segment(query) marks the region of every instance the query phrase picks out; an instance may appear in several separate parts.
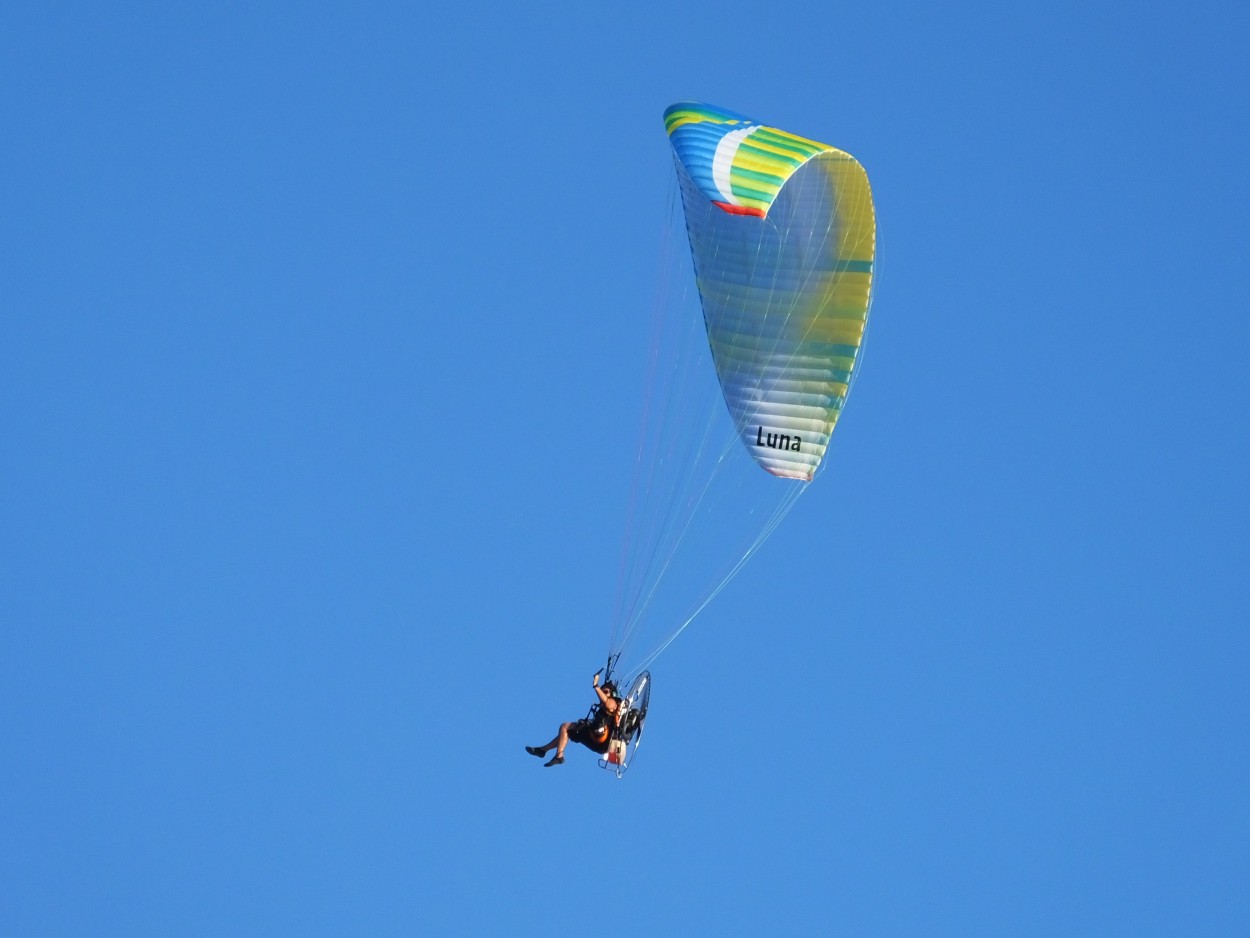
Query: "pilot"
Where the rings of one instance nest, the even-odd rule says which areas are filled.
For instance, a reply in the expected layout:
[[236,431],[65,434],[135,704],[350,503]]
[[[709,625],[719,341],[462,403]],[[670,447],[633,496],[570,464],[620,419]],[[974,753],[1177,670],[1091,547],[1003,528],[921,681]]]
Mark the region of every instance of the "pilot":
[[608,752],[611,730],[619,724],[621,712],[621,701],[616,683],[611,680],[605,681],[603,686],[599,687],[599,672],[593,677],[593,686],[598,699],[589,716],[580,720],[561,724],[557,735],[548,743],[543,746],[525,746],[526,752],[541,757],[553,748],[557,751],[550,760],[544,763],[545,767],[563,764],[566,745],[570,741],[578,743],[601,755]]

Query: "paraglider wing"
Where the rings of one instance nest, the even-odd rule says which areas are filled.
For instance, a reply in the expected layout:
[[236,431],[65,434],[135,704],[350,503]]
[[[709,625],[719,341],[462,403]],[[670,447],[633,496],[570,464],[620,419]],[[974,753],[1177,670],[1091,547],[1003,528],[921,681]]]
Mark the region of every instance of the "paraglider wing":
[[863,340],[870,303],[875,252],[875,214],[866,171],[850,154],[711,105],[684,103],[667,108],[664,118],[676,161],[692,255],[709,343],[724,398],[741,440],[755,460],[773,475],[806,481],[813,477],[824,455],[845,400]]

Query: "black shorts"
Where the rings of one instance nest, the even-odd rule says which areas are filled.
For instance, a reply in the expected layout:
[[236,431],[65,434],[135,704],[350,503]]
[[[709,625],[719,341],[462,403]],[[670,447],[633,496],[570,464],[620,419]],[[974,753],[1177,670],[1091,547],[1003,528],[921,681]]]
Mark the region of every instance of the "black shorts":
[[604,727],[601,735],[595,724],[585,719],[571,723],[568,729],[568,738],[572,741],[580,744],[599,754],[603,754],[607,752],[609,745],[609,734]]

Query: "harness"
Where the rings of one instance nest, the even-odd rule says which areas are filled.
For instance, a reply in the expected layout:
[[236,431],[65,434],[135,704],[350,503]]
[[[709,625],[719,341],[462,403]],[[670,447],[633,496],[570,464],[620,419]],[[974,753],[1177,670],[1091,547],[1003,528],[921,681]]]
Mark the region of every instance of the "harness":
[[[602,743],[607,741],[611,736],[616,723],[614,715],[606,710],[605,706],[601,702],[592,705],[585,720],[591,725],[596,738],[596,742]],[[613,697],[617,702],[618,709],[621,705],[620,698]]]

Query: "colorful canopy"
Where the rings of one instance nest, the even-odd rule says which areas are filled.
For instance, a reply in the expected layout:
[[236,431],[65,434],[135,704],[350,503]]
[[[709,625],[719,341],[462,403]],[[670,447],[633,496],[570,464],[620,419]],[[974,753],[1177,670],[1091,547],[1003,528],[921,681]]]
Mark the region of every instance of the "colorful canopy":
[[777,476],[810,481],[820,465],[845,400],[863,339],[870,304],[875,248],[875,214],[866,171],[845,152],[707,104],[681,103],[666,109],[665,123],[675,155],[696,275],[710,346],[726,404],[745,446],[760,465]]

